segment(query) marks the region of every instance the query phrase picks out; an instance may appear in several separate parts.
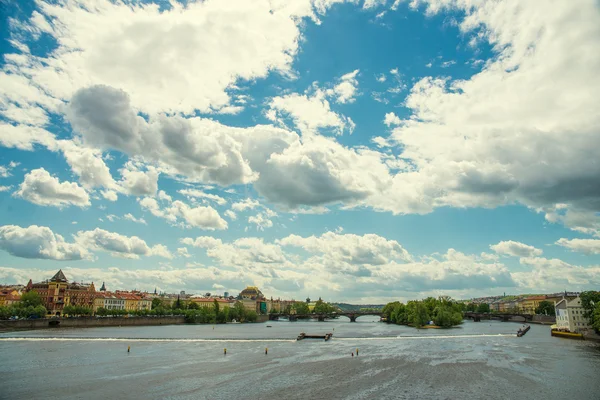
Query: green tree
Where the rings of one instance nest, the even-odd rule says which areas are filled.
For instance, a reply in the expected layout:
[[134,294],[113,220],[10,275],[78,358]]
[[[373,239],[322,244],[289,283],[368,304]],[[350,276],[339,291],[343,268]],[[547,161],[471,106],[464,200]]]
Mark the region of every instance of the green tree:
[[232,318],[234,318],[241,322],[245,319],[246,314],[246,310],[244,304],[240,301],[236,301],[234,305],[234,312]]
[[292,309],[296,311],[296,314],[309,314],[310,312],[308,304],[307,304],[303,302],[297,302],[293,304]]
[[22,295],[20,300],[22,305],[26,307],[30,306],[35,307],[43,304],[42,299],[39,294],[35,291],[32,290],[23,294]]
[[592,325],[596,332],[599,333],[600,333],[600,302],[598,302],[595,307],[593,315],[593,320]]
[[215,300],[214,298],[213,305],[215,315],[218,315],[220,310],[219,304],[216,298]]
[[471,302],[472,303],[468,303],[466,307],[466,311],[471,312],[475,312],[477,310],[477,306],[476,304]]
[[176,301],[173,304],[172,309],[175,310],[179,310],[183,308],[183,302],[181,301],[179,296],[178,296]]
[[187,307],[188,310],[198,310],[200,308],[198,304],[199,303],[197,303],[193,301],[189,301]]
[[538,306],[535,310],[535,313],[539,315],[548,315],[553,316],[555,315],[555,311],[554,304],[548,301],[545,300],[540,302]]
[[490,309],[489,304],[485,303],[480,303],[477,307],[477,312],[482,313],[489,313],[490,311]]
[[580,294],[581,304],[584,309],[584,316],[589,319],[592,325],[593,325],[596,319],[595,314],[595,310],[596,306],[600,303],[600,291],[585,291]]
[[246,315],[246,319],[244,319],[248,322],[256,322],[258,315],[255,311],[248,311]]
[[162,300],[158,298],[154,298],[152,301],[152,303],[151,307],[153,310],[162,306],[163,304]]

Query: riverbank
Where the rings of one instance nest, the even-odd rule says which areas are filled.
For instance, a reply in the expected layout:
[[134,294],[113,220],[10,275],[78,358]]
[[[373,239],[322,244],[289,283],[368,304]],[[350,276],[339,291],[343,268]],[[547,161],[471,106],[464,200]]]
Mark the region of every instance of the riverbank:
[[[51,328],[88,328],[99,327],[122,326],[146,326],[169,325],[178,325],[186,323],[184,316],[133,316],[129,317],[86,317],[60,318],[16,320],[0,320],[0,332],[6,332],[24,330],[46,329]],[[266,322],[269,316],[263,315],[259,315],[256,322]]]
[[156,316],[152,317],[90,317],[68,318],[35,319],[29,320],[8,320],[0,321],[0,332],[56,328],[74,328],[124,326],[145,326],[168,325],[176,325],[185,323],[183,316]]

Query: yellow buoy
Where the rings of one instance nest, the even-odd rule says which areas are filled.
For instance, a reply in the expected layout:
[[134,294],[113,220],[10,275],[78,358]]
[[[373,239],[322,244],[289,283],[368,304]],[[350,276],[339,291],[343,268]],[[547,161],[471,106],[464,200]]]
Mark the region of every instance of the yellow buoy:
[[227,349],[225,347],[224,349],[224,355],[228,354],[227,353]]

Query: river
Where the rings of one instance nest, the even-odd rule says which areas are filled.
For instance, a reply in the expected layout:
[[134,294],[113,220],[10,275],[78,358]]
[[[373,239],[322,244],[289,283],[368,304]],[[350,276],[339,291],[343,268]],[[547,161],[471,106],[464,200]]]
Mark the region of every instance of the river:
[[[355,324],[343,319],[329,322],[270,322],[258,324],[190,325],[35,330],[0,334],[0,398],[5,399],[322,399],[583,399],[600,399],[600,348],[590,343],[551,337],[547,326],[533,325],[527,335],[518,339],[515,334],[520,324],[489,321],[476,323],[467,321],[458,328],[447,330],[422,330],[379,323],[362,316]],[[334,337],[329,341],[295,339],[300,332],[325,334],[333,331]],[[351,357],[358,347],[359,354]]]

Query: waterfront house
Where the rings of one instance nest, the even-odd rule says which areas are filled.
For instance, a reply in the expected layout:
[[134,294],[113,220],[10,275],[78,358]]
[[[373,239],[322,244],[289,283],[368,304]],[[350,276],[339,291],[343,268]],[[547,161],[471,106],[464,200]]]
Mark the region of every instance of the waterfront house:
[[581,304],[581,299],[578,297],[570,300],[564,298],[555,305],[556,321],[557,329],[577,333],[591,329],[590,321],[584,315],[584,309]]
[[26,291],[36,291],[40,296],[44,306],[47,310],[49,315],[53,315],[60,316],[64,307],[68,305],[88,307],[92,308],[94,304],[94,300],[96,292],[93,282],[89,284],[85,283],[69,283],[62,270],[59,270],[51,279],[37,283],[33,283],[31,279],[26,287]]

